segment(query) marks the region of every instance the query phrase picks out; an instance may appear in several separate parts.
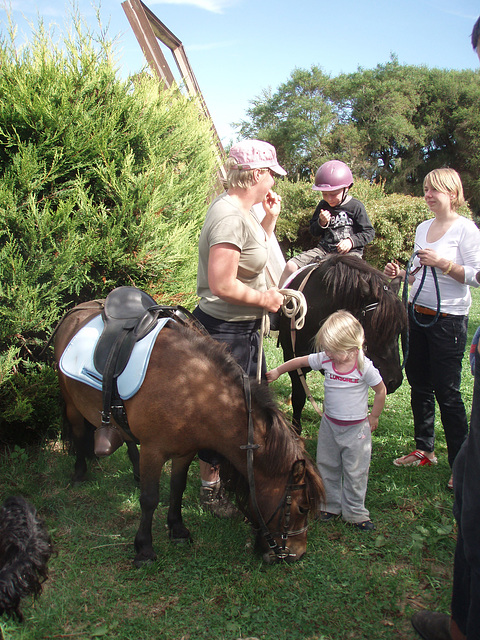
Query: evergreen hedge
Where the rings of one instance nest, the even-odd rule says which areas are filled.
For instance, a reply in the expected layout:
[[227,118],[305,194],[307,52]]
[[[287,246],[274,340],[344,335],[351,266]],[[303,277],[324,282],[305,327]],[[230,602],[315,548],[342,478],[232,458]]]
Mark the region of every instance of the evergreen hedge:
[[112,42],[87,30],[75,15],[70,33],[57,43],[40,21],[30,42],[20,51],[15,46],[15,27],[0,41],[0,443],[22,442],[44,434],[51,425],[58,425],[58,399],[54,373],[46,355],[40,355],[47,338],[64,311],[82,301],[101,298],[118,285],[135,285],[147,291],[160,303],[194,305],[198,235],[215,182],[217,159],[209,125],[194,100],[186,98],[177,88],[167,90],[147,73],[122,81],[115,64]]

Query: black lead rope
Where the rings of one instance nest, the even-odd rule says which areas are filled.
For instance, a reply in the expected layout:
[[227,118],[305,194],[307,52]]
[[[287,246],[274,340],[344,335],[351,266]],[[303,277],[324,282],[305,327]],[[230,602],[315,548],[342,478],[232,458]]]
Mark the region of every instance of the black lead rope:
[[[436,312],[431,322],[425,324],[418,321],[415,315],[415,303],[423,287],[426,277],[428,266],[419,267],[418,269],[423,268],[422,276],[419,286],[411,304],[408,303],[408,280],[409,276],[412,272],[412,267],[414,259],[417,255],[419,251],[415,251],[411,256],[407,264],[403,289],[402,294],[402,300],[408,315],[416,325],[424,328],[428,328],[434,325],[437,321],[440,315],[441,297],[437,274],[434,267],[430,267],[435,286],[437,302]],[[409,328],[407,322],[406,337],[403,346],[403,352],[404,356],[403,361],[402,368],[404,368],[408,357],[409,347]]]

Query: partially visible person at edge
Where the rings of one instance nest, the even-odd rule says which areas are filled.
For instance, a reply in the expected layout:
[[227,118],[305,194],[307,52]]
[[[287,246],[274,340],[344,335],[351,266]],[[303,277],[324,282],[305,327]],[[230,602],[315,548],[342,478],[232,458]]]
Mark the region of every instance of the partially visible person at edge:
[[[477,346],[477,357],[475,357],[475,377],[472,410],[469,434],[456,458],[453,469],[453,478],[455,499],[454,506],[454,513],[458,526],[457,541],[454,560],[452,597],[450,615],[426,610],[420,611],[412,616],[412,624],[414,628],[424,640],[478,640],[480,635],[480,448],[480,351]],[[472,36],[472,45],[480,60],[480,17],[474,25]],[[480,272],[476,276],[480,282]]]
[[[265,377],[266,369],[264,354],[259,352],[259,330],[264,312],[276,312],[284,300],[277,288],[267,288],[265,269],[269,254],[269,239],[273,232],[281,209],[281,198],[273,190],[275,176],[284,176],[287,172],[278,164],[275,148],[266,142],[258,140],[245,140],[233,146],[226,163],[227,177],[227,191],[215,199],[208,209],[199,240],[199,255],[197,281],[197,293],[200,299],[193,313],[214,339],[225,343],[243,370],[252,377],[256,376],[258,361],[261,357],[262,376]],[[211,451],[200,451],[199,456],[202,482],[201,503],[217,515],[227,517],[233,514],[233,507],[224,494],[219,479],[218,455]],[[263,203],[265,215],[260,223],[252,206]]]
[[[317,465],[325,486],[326,500],[325,511],[320,512],[319,519],[324,522],[342,518],[362,531],[373,531],[375,527],[365,506],[365,501],[371,455],[371,432],[377,428],[380,415],[385,403],[386,389],[379,372],[365,355],[363,349],[365,337],[362,325],[352,314],[343,309],[330,315],[320,328],[315,337],[315,346],[318,351],[309,355],[294,358],[267,372],[267,381],[272,382],[285,372],[307,367],[325,372],[324,393],[324,411],[319,430],[317,446]],[[375,394],[372,409],[368,414],[368,394],[370,386]]]
[[320,260],[330,254],[335,253],[345,254],[350,252],[362,256],[364,246],[373,240],[375,233],[363,203],[348,194],[349,189],[353,186],[353,177],[350,169],[345,163],[338,160],[331,160],[321,165],[316,174],[313,190],[322,192],[322,199],[317,206],[310,222],[310,231],[313,236],[320,238],[317,247],[299,254],[288,260],[279,281],[279,287],[282,287],[292,274],[302,267]]
[[[417,227],[414,246],[416,255],[412,264],[411,289],[409,297],[409,346],[405,370],[411,389],[411,404],[413,415],[416,450],[394,460],[396,466],[436,465],[434,424],[436,399],[439,405],[447,446],[450,468],[467,435],[468,429],[467,415],[460,390],[462,363],[466,345],[468,317],[471,301],[470,286],[479,287],[475,276],[480,267],[480,232],[474,222],[458,214],[457,210],[464,202],[462,183],[457,172],[450,168],[432,170],[424,179],[425,200],[434,217],[423,222]],[[385,274],[392,278],[406,273],[395,262],[389,262],[385,268]],[[434,275],[438,278],[439,298],[438,302]],[[440,315],[434,323],[438,303],[440,307]],[[452,489],[452,478],[447,485]]]

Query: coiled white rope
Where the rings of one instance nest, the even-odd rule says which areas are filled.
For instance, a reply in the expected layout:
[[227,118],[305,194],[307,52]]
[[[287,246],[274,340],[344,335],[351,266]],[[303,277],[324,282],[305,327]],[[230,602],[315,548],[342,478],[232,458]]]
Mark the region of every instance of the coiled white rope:
[[285,297],[281,307],[282,313],[289,318],[295,318],[295,329],[299,330],[304,326],[305,318],[307,311],[307,303],[304,294],[300,291],[289,289],[280,289],[279,292]]
[[[284,296],[284,300],[281,306],[281,310],[284,315],[289,318],[296,318],[294,325],[296,330],[300,330],[304,325],[305,318],[307,311],[307,303],[304,294],[300,291],[289,289],[280,289],[279,292]],[[263,344],[263,338],[269,331],[269,318],[268,313],[264,311],[260,333],[260,340],[259,353],[262,354]],[[257,368],[257,381],[260,382],[261,378],[261,359],[259,356]]]

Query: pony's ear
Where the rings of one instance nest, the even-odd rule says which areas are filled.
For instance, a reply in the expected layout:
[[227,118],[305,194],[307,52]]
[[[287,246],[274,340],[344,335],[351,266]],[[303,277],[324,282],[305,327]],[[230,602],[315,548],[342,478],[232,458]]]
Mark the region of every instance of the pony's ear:
[[300,460],[297,460],[294,464],[292,468],[292,478],[293,484],[300,484],[304,479],[306,471],[306,463],[304,459]]
[[402,279],[401,276],[396,276],[389,284],[389,288],[396,294],[398,294],[400,287],[402,283]]
[[369,296],[371,294],[371,290],[372,286],[371,283],[365,274],[360,274],[360,276],[358,280],[358,285],[362,296],[365,297]]

